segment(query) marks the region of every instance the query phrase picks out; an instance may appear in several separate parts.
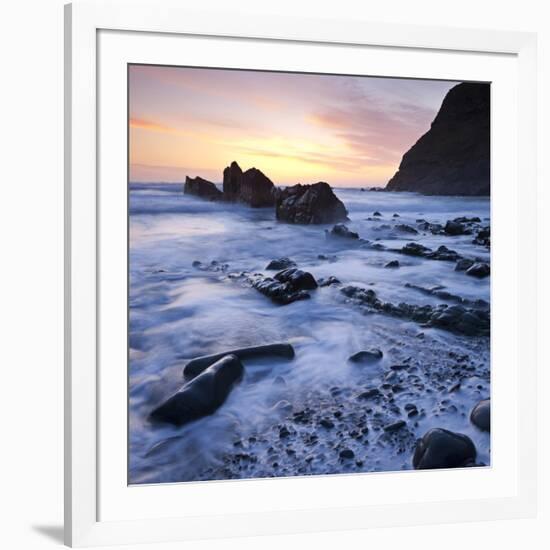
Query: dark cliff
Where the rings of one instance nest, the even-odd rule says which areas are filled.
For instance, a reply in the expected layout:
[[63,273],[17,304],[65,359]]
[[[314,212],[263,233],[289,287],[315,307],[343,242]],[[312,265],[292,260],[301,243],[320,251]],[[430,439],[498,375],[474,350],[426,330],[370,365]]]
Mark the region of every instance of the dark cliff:
[[429,130],[404,154],[399,169],[386,186],[387,191],[410,191],[433,195],[464,195],[481,196],[490,194],[490,84],[476,83],[461,83],[449,90]]

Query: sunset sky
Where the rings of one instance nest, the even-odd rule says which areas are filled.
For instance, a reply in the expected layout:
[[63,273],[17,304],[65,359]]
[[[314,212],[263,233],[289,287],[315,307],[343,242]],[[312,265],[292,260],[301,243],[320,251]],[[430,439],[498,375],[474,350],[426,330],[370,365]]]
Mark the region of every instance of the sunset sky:
[[325,181],[334,186],[356,186],[385,185],[396,170],[403,154],[429,127],[446,93],[455,83],[451,82],[244,71],[132,65],[129,72],[130,124],[130,182],[182,182],[186,176],[200,176],[215,182],[221,182],[223,168],[235,159],[243,169],[258,167],[278,186]]

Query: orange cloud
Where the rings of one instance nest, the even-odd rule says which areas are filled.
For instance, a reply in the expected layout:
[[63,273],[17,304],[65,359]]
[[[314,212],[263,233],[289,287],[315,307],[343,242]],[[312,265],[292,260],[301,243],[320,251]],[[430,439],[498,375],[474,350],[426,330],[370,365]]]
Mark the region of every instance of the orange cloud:
[[165,133],[172,133],[176,132],[176,129],[156,122],[143,119],[139,118],[130,118],[130,127]]

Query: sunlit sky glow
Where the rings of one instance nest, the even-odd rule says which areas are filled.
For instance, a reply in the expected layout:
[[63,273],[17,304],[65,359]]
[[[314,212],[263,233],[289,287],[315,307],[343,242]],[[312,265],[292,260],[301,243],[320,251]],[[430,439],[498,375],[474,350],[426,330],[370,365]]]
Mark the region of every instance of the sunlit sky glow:
[[235,159],[243,169],[258,167],[278,186],[325,181],[334,186],[357,186],[384,185],[396,170],[403,154],[428,129],[446,93],[455,82],[321,75],[132,65],[129,72],[130,128],[130,182],[182,182],[186,176],[200,176],[215,182],[221,182],[223,168]]

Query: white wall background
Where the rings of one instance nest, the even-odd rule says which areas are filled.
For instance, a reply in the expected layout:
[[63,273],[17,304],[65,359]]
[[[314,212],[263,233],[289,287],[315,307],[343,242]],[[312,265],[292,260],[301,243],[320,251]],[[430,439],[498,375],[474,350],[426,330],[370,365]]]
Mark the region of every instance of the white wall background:
[[[62,540],[63,409],[63,346],[62,323],[63,275],[62,222],[63,202],[63,0],[14,0],[2,4],[2,27],[0,34],[0,353],[0,547],[4,550],[58,548]],[[370,2],[366,0],[282,0],[261,3],[256,0],[230,0],[235,12],[245,8],[256,12],[324,17],[352,17],[375,21],[534,31],[539,32],[539,266],[540,272],[539,349],[539,398],[540,402],[539,445],[540,512],[538,519],[506,522],[495,522],[234,540],[185,544],[185,549],[213,549],[234,550],[294,548],[402,548],[412,549],[519,548],[533,550],[550,547],[548,420],[548,355],[545,344],[549,327],[545,313],[548,309],[548,244],[549,172],[545,158],[550,150],[548,98],[550,94],[550,14],[545,0],[500,1],[496,0],[464,0],[446,3],[439,0],[397,0]],[[227,0],[201,0],[200,6],[215,13],[216,6],[228,5]],[[181,543],[154,548],[182,548]]]

